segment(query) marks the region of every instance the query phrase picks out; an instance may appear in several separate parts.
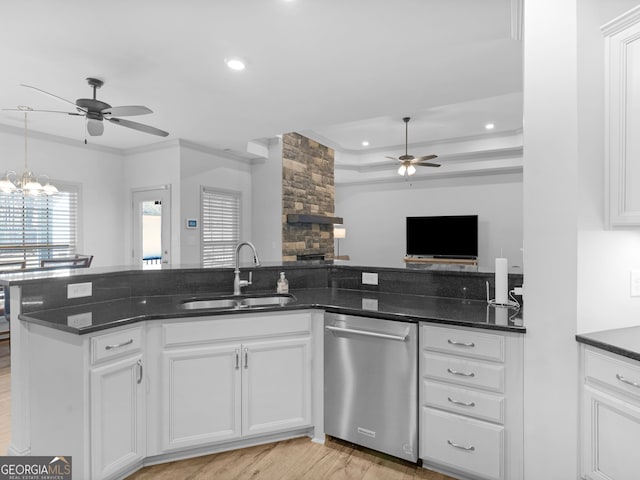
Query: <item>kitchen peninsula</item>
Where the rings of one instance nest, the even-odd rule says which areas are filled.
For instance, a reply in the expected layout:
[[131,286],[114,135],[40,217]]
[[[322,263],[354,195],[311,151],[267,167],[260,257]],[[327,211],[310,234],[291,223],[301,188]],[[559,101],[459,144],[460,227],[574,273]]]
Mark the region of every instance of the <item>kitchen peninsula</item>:
[[[328,312],[420,324],[423,353],[421,364],[421,417],[423,422],[454,422],[469,428],[478,444],[477,461],[459,464],[457,446],[443,456],[421,439],[421,457],[429,467],[477,478],[517,478],[522,468],[522,432],[521,363],[523,334],[522,311],[486,306],[486,281],[493,283],[491,274],[421,271],[328,265],[277,265],[250,269],[254,280],[240,298],[243,302],[215,308],[185,308],[185,302],[204,299],[230,299],[233,286],[232,269],[175,268],[150,271],[123,269],[70,270],[56,273],[8,274],[0,282],[10,289],[12,360],[12,455],[71,454],[75,473],[81,478],[118,478],[145,465],[304,435],[323,441],[323,315]],[[486,386],[480,373],[473,381],[455,378],[450,386],[428,369],[442,361],[489,372]],[[429,394],[437,388],[471,396],[484,407],[475,414],[442,406]],[[478,352],[452,352],[456,342],[441,348],[434,339],[449,332],[455,332],[478,343]],[[280,271],[285,271],[290,284],[290,296],[275,297],[275,283]],[[244,302],[245,298],[287,298],[287,303]],[[377,285],[363,284],[363,272],[374,275]],[[510,276],[510,288],[523,283],[521,275]],[[488,438],[492,449],[485,451],[483,442]]]

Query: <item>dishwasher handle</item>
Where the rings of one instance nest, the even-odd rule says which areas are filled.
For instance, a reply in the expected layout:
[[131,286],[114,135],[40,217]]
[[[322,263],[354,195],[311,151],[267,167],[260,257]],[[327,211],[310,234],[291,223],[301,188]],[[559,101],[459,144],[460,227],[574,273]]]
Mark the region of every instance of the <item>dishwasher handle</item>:
[[405,341],[408,337],[408,333],[402,336],[398,335],[379,333],[370,331],[339,327],[328,325],[324,328],[333,332],[348,333],[391,340],[401,341]]

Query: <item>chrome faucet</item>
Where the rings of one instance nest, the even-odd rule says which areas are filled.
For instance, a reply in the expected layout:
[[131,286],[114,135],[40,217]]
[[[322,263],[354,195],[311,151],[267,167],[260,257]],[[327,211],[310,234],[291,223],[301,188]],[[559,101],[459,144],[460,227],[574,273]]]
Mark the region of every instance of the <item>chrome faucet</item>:
[[253,253],[254,262],[255,266],[260,266],[260,263],[257,252],[254,245],[250,242],[241,242],[236,246],[235,251],[235,259],[234,282],[234,295],[241,295],[241,288],[252,284],[252,272],[249,272],[249,280],[241,280],[240,278],[239,257],[239,253],[242,247],[246,245],[250,247]]

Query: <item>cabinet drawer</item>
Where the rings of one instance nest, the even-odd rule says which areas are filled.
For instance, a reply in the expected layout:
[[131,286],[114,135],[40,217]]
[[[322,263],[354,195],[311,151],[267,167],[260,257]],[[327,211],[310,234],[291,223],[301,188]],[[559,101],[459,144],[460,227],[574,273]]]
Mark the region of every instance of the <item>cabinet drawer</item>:
[[428,325],[421,325],[421,347],[427,349],[447,353],[475,358],[500,362],[504,361],[505,340],[503,336],[496,334],[491,334],[473,331]]
[[100,361],[125,355],[140,351],[142,347],[143,337],[143,331],[142,327],[135,327],[92,337],[91,342],[91,360],[92,364]]
[[287,334],[309,334],[311,329],[311,319],[309,314],[290,314],[274,313],[257,316],[251,315],[240,315],[213,317],[202,317],[200,320],[163,324],[163,346],[169,346],[202,343],[252,337],[269,336]]
[[447,410],[456,413],[472,416],[477,418],[499,423],[504,423],[504,397],[499,395],[494,395],[438,382],[423,380],[422,401],[425,405]]
[[429,408],[423,407],[422,411],[421,436],[421,458],[428,463],[432,462],[464,473],[474,478],[480,478],[490,480],[504,480],[504,427]]
[[422,354],[422,376],[430,378],[463,385],[477,387],[504,394],[505,374],[503,365],[486,363],[423,351]]
[[640,363],[625,360],[621,357],[616,357],[603,354],[589,349],[585,349],[584,361],[585,363],[585,376],[588,382],[593,381],[610,386],[618,390],[622,390],[631,395],[640,398]]

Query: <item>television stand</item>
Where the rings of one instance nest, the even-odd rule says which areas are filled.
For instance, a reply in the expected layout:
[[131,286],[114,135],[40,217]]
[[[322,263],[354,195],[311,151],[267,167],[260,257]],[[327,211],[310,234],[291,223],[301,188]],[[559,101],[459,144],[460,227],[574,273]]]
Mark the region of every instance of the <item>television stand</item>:
[[416,268],[448,269],[452,269],[466,271],[477,271],[478,262],[477,258],[457,258],[435,257],[419,257],[405,256],[404,261],[407,267]]

